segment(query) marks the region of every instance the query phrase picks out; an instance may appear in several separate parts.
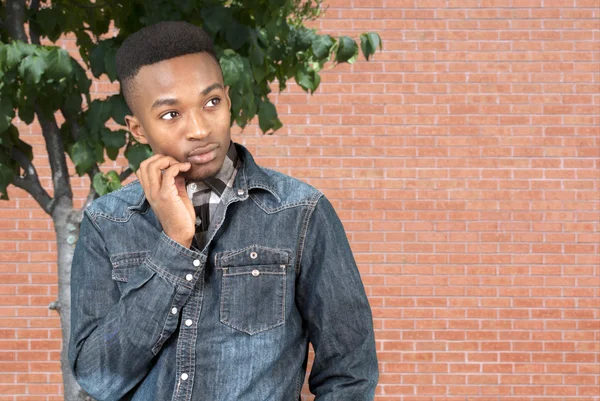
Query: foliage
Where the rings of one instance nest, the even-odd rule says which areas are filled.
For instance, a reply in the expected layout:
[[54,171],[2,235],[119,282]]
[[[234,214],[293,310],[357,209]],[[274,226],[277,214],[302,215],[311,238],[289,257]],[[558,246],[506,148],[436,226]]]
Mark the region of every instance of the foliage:
[[[306,92],[313,93],[320,84],[320,72],[328,60],[334,63],[355,62],[360,48],[354,39],[344,36],[320,35],[305,26],[307,21],[317,18],[321,12],[321,0],[198,0],[110,1],[54,0],[46,2],[32,1],[25,18],[30,27],[31,45],[10,37],[6,12],[11,2],[7,1],[5,8],[0,6],[0,43],[0,194],[7,200],[6,187],[18,177],[23,164],[14,158],[15,150],[32,160],[31,147],[20,139],[18,131],[12,123],[15,116],[30,125],[36,116],[55,122],[55,114],[60,111],[66,120],[60,127],[60,134],[65,151],[73,162],[78,175],[90,174],[95,192],[100,195],[120,187],[120,177],[116,172],[100,173],[97,166],[105,161],[105,154],[114,161],[122,148],[132,170],[137,169],[140,162],[152,153],[146,145],[141,145],[124,129],[111,130],[105,126],[109,119],[124,125],[124,117],[129,111],[120,94],[92,101],[90,97],[91,81],[87,72],[99,79],[104,73],[110,81],[116,81],[115,52],[126,36],[150,24],[163,20],[186,20],[201,26],[212,36],[232,101],[232,122],[243,128],[257,115],[261,131],[271,133],[282,126],[275,107],[269,100],[270,83],[277,82],[281,91],[292,77]],[[65,35],[73,35],[82,60],[81,65],[63,48],[39,45],[38,37],[46,38],[53,43]],[[365,33],[360,36],[360,47],[367,60],[382,43],[377,33]]]

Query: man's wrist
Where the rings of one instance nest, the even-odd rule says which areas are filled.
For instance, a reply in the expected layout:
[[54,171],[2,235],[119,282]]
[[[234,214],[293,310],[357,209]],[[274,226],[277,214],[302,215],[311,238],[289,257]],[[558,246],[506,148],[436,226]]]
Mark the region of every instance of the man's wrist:
[[178,243],[187,248],[190,248],[193,240],[193,236],[188,238],[182,238],[178,236],[174,235],[171,235],[165,232],[166,235],[174,241]]
[[174,240],[183,246],[187,248],[190,248],[192,243],[193,237],[189,239],[180,239],[174,238]]

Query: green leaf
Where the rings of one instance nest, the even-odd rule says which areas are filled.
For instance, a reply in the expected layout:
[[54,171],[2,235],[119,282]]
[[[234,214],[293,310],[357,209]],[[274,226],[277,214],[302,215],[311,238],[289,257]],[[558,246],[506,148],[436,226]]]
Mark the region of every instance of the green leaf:
[[8,196],[7,187],[13,182],[14,178],[14,171],[8,166],[0,163],[0,199],[8,200]]
[[310,91],[311,95],[317,89],[320,83],[320,76],[317,72],[313,70],[307,69],[306,65],[303,64],[298,67],[295,77],[297,83],[306,91]]
[[39,35],[48,36],[51,42],[55,42],[62,32],[61,26],[64,26],[65,21],[64,15],[58,7],[49,7],[37,10],[34,15],[34,20],[40,30]]
[[251,61],[253,65],[262,66],[264,63],[264,59],[265,55],[261,48],[257,45],[253,44],[250,49],[250,51],[248,57],[250,61]]
[[[0,67],[4,66],[6,62],[8,49],[7,51],[7,45],[4,44],[0,42]],[[2,68],[0,68],[0,73],[2,70]]]
[[367,33],[369,41],[374,50],[375,50],[378,46],[380,50],[383,50],[382,45],[382,41],[380,35],[374,32],[371,32]]
[[19,134],[18,130],[15,126],[11,124],[9,128],[4,131],[0,133],[0,146],[9,149],[18,143],[19,139]]
[[0,132],[2,132],[9,128],[13,119],[15,115],[13,107],[11,98],[7,95],[3,95],[0,99]]
[[240,24],[236,21],[232,20],[226,27],[225,37],[232,49],[237,50],[241,48],[245,44],[249,37],[250,33],[248,27]]
[[80,93],[71,93],[66,96],[64,103],[64,106],[67,112],[71,115],[78,115],[81,111],[82,98]]
[[106,177],[107,177],[109,182],[108,187],[111,192],[120,189],[122,186],[121,181],[117,172],[113,170],[110,171],[106,173]]
[[117,159],[119,152],[120,148],[115,148],[107,147],[106,150],[107,155],[110,159],[114,161]]
[[104,69],[111,82],[117,80],[117,73],[115,60],[117,49],[111,47],[106,50],[104,57]]
[[107,148],[116,148],[118,149],[124,146],[126,142],[126,131],[122,130],[113,131],[108,128],[103,127],[101,131],[101,137],[102,141]]
[[358,53],[358,47],[355,41],[350,38],[346,36],[341,36],[338,41],[339,44],[337,50],[335,57],[335,61],[338,63],[351,62],[351,59],[355,58]]
[[105,59],[106,47],[104,42],[101,42],[91,51],[89,57],[92,74],[97,78],[104,73],[105,69]]
[[221,6],[215,6],[213,7],[202,7],[201,13],[204,22],[203,27],[206,31],[210,33],[212,37],[216,37],[216,34],[224,28],[229,22],[231,18],[229,10]]
[[369,60],[369,57],[373,55],[378,47],[382,50],[382,45],[380,36],[378,34],[373,32],[365,33],[360,35],[361,45],[361,49],[367,61]]
[[46,72],[46,77],[57,80],[61,78],[69,76],[71,74],[72,70],[71,58],[66,50],[59,48],[55,48],[51,50],[46,58],[47,67]]
[[93,181],[93,186],[95,191],[101,196],[116,190],[120,189],[122,186],[118,173],[112,170],[104,174],[101,172],[99,172],[94,175]]
[[34,54],[32,54],[23,59],[18,69],[19,73],[23,78],[25,82],[31,85],[37,85],[40,81],[43,74],[46,68],[46,63],[42,57]]
[[80,140],[75,142],[71,148],[69,153],[72,160],[76,167],[76,171],[80,177],[83,175],[93,166],[96,161],[94,148],[90,144],[87,140]]
[[292,34],[292,39],[294,43],[294,51],[303,51],[311,47],[312,43],[316,38],[317,36],[313,30],[303,27],[300,28],[296,28],[292,30],[293,36]]
[[19,106],[18,111],[18,115],[21,120],[27,124],[31,124],[33,122],[34,118],[34,110],[32,106],[30,105],[23,104]]
[[242,74],[244,67],[243,62],[240,56],[232,50],[227,49],[224,53],[220,60],[221,67],[223,72],[224,80],[224,84],[227,86],[232,86],[236,84],[240,78]]
[[21,61],[24,56],[23,51],[25,48],[23,43],[18,41],[12,41],[6,48],[7,52],[6,59],[6,66],[8,70],[9,70],[17,66]]
[[71,59],[72,66],[72,70],[79,89],[82,93],[89,92],[91,84],[91,80],[87,76],[85,71],[78,62],[73,59]]
[[91,133],[98,133],[104,126],[106,122],[111,116],[111,111],[112,107],[109,101],[95,99],[90,105],[87,111],[86,118],[87,125]]
[[317,59],[324,59],[329,56],[329,53],[331,48],[335,42],[330,35],[319,35],[313,40],[311,48],[314,55]]
[[136,143],[128,147],[125,151],[125,156],[129,162],[129,166],[134,172],[138,169],[141,162],[147,158],[152,155],[151,149],[148,145]]
[[96,192],[99,196],[105,195],[108,191],[108,180],[104,175],[102,172],[97,172],[94,176],[92,181],[93,187]]
[[95,174],[92,183],[97,194],[101,196],[121,188],[122,187],[121,180],[118,175],[116,171],[112,170],[105,174],[101,172]]
[[277,115],[276,107],[267,99],[260,104],[258,113],[259,119],[259,125],[264,134],[271,130],[275,131],[281,128],[282,124]]
[[129,108],[122,95],[112,95],[108,100],[110,104],[111,108],[111,115],[115,122],[121,125],[126,125],[125,116],[131,114]]
[[100,164],[104,163],[105,159],[104,158],[104,148],[100,142],[92,141],[91,144],[94,153],[95,161],[99,164]]

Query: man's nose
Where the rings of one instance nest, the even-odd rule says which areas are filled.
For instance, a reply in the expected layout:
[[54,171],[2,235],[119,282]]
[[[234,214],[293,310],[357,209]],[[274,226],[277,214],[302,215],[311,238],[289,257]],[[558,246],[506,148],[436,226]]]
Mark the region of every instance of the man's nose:
[[187,133],[186,135],[188,139],[201,139],[207,137],[211,132],[209,123],[206,118],[202,115],[202,111],[197,111],[189,114],[188,126],[186,127]]

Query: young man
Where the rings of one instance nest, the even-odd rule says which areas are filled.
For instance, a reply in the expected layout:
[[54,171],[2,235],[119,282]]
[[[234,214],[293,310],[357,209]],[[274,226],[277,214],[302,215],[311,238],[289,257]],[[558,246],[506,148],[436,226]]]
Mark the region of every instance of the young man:
[[230,99],[209,37],[200,29],[185,22],[165,22],[150,26],[128,37],[117,54],[117,69],[132,115],[126,118],[129,129],[139,142],[149,144],[155,154],[143,162],[136,174],[139,180],[94,201],[86,210],[73,260],[71,280],[72,315],[69,350],[69,362],[79,384],[97,400],[176,401],[298,401],[306,371],[308,342],[312,343],[316,354],[308,382],[318,401],[372,401],[378,375],[371,311],[343,227],[330,203],[317,189],[285,175],[257,166],[248,150],[230,140]]

